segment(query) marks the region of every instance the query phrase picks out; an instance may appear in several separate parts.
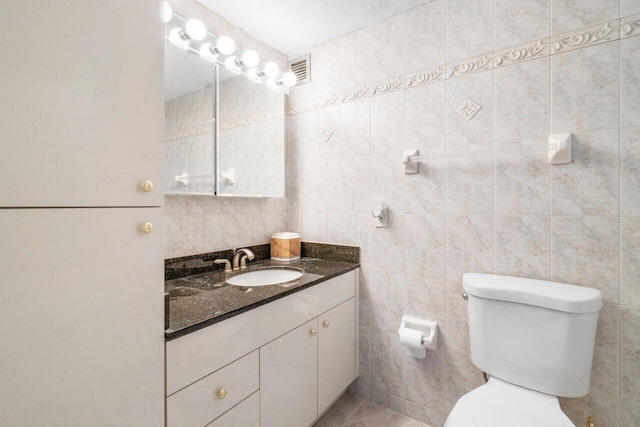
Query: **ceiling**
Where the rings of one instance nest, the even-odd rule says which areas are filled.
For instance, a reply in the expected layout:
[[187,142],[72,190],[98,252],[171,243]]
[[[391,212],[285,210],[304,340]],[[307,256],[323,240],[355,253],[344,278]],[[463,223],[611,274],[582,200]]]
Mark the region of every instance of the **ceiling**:
[[270,46],[290,56],[303,52],[313,46],[335,38],[401,13],[432,0],[197,0],[202,4],[225,18],[231,23]]

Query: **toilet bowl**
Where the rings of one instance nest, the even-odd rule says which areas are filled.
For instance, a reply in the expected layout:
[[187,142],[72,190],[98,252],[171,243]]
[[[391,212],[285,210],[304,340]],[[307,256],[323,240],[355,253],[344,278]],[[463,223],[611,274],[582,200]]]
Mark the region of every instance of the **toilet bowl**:
[[576,427],[562,411],[557,397],[527,389],[492,377],[487,384],[477,388],[459,399],[446,421],[445,427],[541,427]]
[[585,287],[531,279],[472,273],[463,276],[463,296],[467,301],[472,362],[491,377],[487,383],[466,394],[459,399],[447,418],[445,427],[576,427],[560,409],[558,397],[580,398],[588,394],[598,316],[602,304],[600,291]]

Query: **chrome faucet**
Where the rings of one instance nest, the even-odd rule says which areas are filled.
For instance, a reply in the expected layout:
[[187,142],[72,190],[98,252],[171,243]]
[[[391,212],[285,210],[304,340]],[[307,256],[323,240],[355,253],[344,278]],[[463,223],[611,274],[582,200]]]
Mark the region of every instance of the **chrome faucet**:
[[246,264],[247,260],[252,261],[255,257],[254,253],[251,250],[244,248],[235,251],[233,258],[233,263],[232,263],[234,271],[246,268]]

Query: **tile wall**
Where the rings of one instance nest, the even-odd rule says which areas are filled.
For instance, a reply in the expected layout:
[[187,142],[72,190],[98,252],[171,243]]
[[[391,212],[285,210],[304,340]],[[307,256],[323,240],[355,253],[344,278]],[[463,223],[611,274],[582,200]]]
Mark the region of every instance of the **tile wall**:
[[[600,316],[590,395],[580,399],[562,399],[562,406],[577,426],[584,425],[587,415],[594,414],[600,426],[640,426],[640,254],[640,36],[640,3],[636,0],[435,0],[425,5],[311,49],[312,82],[293,89],[288,102],[288,225],[305,239],[361,246],[361,378],[354,387],[361,396],[438,427],[459,397],[483,383],[481,373],[470,360],[466,305],[460,295],[462,273],[469,271],[503,274],[562,281],[601,289],[605,303]],[[423,360],[404,357],[396,335],[402,313],[439,321],[442,333],[440,347]],[[572,164],[550,167],[545,154],[501,155],[496,149],[546,141],[549,133],[572,132],[575,136]],[[419,149],[421,155],[452,154],[422,163],[418,175],[404,175],[400,152],[411,147]],[[373,198],[381,198],[390,209],[389,229],[374,229],[368,205]],[[494,154],[472,160],[452,155],[480,148]]]
[[[203,196],[165,196],[165,258],[170,258],[210,252],[225,249],[265,243],[273,232],[286,230],[286,215],[287,203],[286,198],[238,198]],[[232,36],[238,46],[255,49],[262,58],[268,58],[276,62],[283,70],[288,60],[285,55],[253,38],[194,0],[169,0],[174,12],[184,17],[201,19],[209,30],[216,34]]]

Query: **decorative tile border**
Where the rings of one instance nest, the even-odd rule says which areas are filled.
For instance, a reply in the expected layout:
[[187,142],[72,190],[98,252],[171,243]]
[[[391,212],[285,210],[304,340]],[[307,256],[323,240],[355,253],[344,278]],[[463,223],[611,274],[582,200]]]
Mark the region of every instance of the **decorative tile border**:
[[166,135],[165,136],[165,142],[181,139],[202,135],[213,132],[213,124],[209,124],[197,127],[179,131]]
[[250,116],[246,116],[220,123],[219,130],[223,131],[235,129],[244,126],[246,126],[261,122],[275,119],[284,115],[285,114],[281,111],[274,110],[274,111],[258,113]]
[[595,26],[575,32],[567,33],[553,37],[551,41],[552,49],[553,53],[558,53],[565,52],[619,39],[619,21],[613,21],[599,26]]
[[621,20],[620,25],[620,38],[625,38],[640,35],[640,14],[628,17]]
[[494,55],[494,64],[495,68],[511,65],[530,60],[549,56],[550,52],[549,45],[549,39],[545,38],[531,43],[497,51]]
[[443,80],[445,79],[446,72],[446,68],[443,66],[439,66],[433,69],[412,74],[408,75],[405,79],[406,82],[405,87],[408,88],[418,86]]
[[378,83],[373,86],[370,91],[370,96],[378,95],[382,94],[396,91],[405,88],[405,76],[400,76],[395,78]]
[[554,36],[532,41],[524,44],[448,64],[444,64],[430,69],[399,76],[330,95],[313,101],[290,104],[287,110],[287,115],[295,115],[400,90],[498,68],[516,64],[535,59],[563,53],[617,40],[623,38],[640,35],[640,14]]
[[493,53],[490,53],[473,58],[448,65],[446,71],[446,78],[448,79],[488,70],[493,69]]

